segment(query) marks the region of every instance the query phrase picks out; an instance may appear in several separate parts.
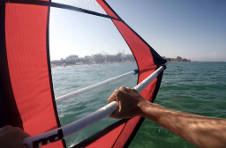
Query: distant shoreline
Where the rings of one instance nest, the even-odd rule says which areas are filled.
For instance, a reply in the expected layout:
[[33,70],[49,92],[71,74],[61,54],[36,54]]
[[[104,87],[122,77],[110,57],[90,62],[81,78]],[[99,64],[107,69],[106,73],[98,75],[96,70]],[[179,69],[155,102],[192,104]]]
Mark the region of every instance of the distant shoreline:
[[169,62],[191,62],[191,60],[189,59],[183,58],[179,56],[175,57],[177,58],[172,58],[162,57],[165,59]]
[[[135,62],[135,60],[132,54],[127,54],[120,53],[113,55],[109,55],[97,54],[90,56],[80,57],[77,55],[71,55],[65,58],[66,59],[61,58],[60,60],[55,60],[51,61],[51,65],[52,67],[61,66],[65,66],[82,65],[86,65],[99,64],[103,64],[120,63],[130,63]],[[176,58],[172,58],[162,57],[165,59],[169,62],[191,62],[191,60],[177,56]]]
[[59,65],[55,65],[51,63],[51,67],[61,67],[74,66],[87,65],[87,66],[94,65],[108,64],[117,64],[124,63],[122,64],[131,63],[135,63],[135,61],[133,62],[119,62],[105,63],[96,63],[84,64],[78,63],[80,64],[71,64]]
[[71,55],[67,57],[64,60],[63,58],[59,60],[55,60],[51,61],[51,66],[61,66],[78,65],[85,65],[98,64],[115,63],[136,62],[132,54],[128,54],[118,53],[114,55],[101,54],[97,54],[90,56],[79,57],[78,55]]

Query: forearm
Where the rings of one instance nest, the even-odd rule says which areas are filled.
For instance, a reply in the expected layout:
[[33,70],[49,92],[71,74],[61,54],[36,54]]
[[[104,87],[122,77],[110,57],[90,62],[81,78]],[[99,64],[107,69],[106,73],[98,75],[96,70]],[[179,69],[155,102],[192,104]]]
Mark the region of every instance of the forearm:
[[196,145],[203,148],[221,148],[226,147],[226,120],[206,117],[181,112],[170,110],[164,108],[159,105],[151,103],[147,101],[141,96],[139,94],[136,90],[123,87],[121,87],[113,93],[108,100],[108,102],[117,101],[118,105],[118,109],[110,117],[119,118],[130,118],[139,115],[152,120],[171,131],[179,136]]
[[200,147],[210,147],[212,148],[225,147],[226,143],[226,120],[213,118],[209,118],[201,116],[185,113],[166,109],[156,104],[149,103],[145,103],[145,104],[139,106],[141,110],[141,116],[152,120],[171,131],[179,136],[196,145]]

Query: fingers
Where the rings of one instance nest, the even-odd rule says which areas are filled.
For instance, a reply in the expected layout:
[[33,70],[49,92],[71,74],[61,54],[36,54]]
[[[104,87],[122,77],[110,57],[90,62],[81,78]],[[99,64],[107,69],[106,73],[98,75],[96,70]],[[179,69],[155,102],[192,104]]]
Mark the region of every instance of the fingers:
[[113,102],[111,101],[116,101],[117,103],[117,107],[118,107],[116,111],[113,112],[110,116],[110,117],[114,118],[118,118],[116,119],[120,118],[116,115],[118,115],[120,110],[121,110],[121,104],[119,100],[118,101],[119,97],[120,93],[121,95],[120,91],[123,89],[124,91],[124,88],[120,87],[119,89],[116,89],[108,99],[108,103]]
[[118,90],[125,93],[134,93],[139,94],[139,92],[133,88],[122,87],[121,86]]
[[15,127],[15,132],[18,133],[19,136],[23,139],[27,137],[29,137],[29,135],[23,131],[23,130],[18,127]]
[[112,118],[118,119],[122,119],[121,118],[117,116],[117,113],[113,113],[109,116]]
[[117,118],[122,118],[127,117],[128,113],[127,112],[129,109],[130,108],[128,104],[128,101],[127,101],[130,97],[131,91],[136,91],[136,90],[124,87],[120,87],[120,88],[115,90],[111,96],[109,97],[108,102],[109,103],[113,101],[116,101],[118,105],[118,109],[110,115],[110,117]]
[[[12,126],[8,125],[5,126],[1,128],[0,129],[0,137],[5,135],[7,132],[12,130]],[[1,142],[1,138],[0,140]]]
[[131,89],[129,90],[135,93],[139,93],[136,89],[132,88],[128,88]]
[[11,129],[12,126],[8,125],[5,126],[1,128],[0,127],[0,132],[9,131],[7,130]]
[[129,93],[129,88],[121,86],[119,89],[119,91],[127,93],[128,91]]
[[122,92],[127,92],[128,90],[128,88],[124,87],[120,87],[120,88],[115,90],[110,97],[109,96],[108,103],[109,103],[113,101],[118,101],[118,96],[122,94]]
[[108,103],[112,102],[113,101],[117,101],[117,96],[118,90],[116,89],[108,99]]
[[0,128],[0,145],[1,145],[0,147],[9,148],[25,148],[24,144],[22,143],[23,139],[29,136],[27,133],[26,133],[21,129],[17,127],[10,126],[6,126],[2,128]]
[[119,103],[121,100],[121,98],[122,100],[125,95],[126,93],[127,95],[130,91],[130,89],[125,87],[121,87],[118,89],[116,89],[108,99],[108,103],[112,102],[113,101],[117,101]]

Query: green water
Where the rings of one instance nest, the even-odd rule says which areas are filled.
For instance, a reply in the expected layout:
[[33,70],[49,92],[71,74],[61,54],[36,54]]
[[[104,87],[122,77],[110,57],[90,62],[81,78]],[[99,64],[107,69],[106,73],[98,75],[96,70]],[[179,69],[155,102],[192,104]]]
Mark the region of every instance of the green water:
[[[209,116],[216,117],[226,118],[226,63],[222,62],[193,62],[189,63],[169,63],[163,77],[161,87],[155,102],[171,109],[177,110]],[[55,95],[59,96],[66,93],[114,76],[130,71],[136,68],[136,64],[123,64],[92,65],[85,65],[62,67],[56,67],[52,69]],[[130,76],[94,89],[90,91],[81,94],[63,102],[58,104],[57,107],[62,125],[69,123],[80,118],[85,115],[94,111],[100,107],[106,104],[106,100],[113,90],[121,86],[126,86],[130,87],[135,86],[137,77],[136,75],[130,75]],[[130,146],[132,148],[142,147],[147,148],[191,148],[195,147],[184,140],[149,120],[145,120]],[[77,143],[116,121],[110,118],[106,118],[90,127],[68,138],[67,139],[67,145],[69,146]]]

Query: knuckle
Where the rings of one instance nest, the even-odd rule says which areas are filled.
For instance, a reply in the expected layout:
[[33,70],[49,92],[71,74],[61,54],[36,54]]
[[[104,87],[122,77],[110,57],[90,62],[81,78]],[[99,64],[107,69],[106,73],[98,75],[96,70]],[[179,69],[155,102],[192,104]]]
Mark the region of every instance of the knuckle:
[[114,92],[117,92],[118,90],[119,89],[115,89]]
[[120,97],[122,97],[124,93],[121,91],[120,90],[117,94],[117,98]]
[[113,95],[117,94],[117,93],[121,90],[118,89],[114,90]]
[[122,86],[118,89],[121,90],[125,90],[127,88],[123,86]]
[[12,129],[13,127],[11,125],[7,125],[3,127],[3,129],[8,130]]

